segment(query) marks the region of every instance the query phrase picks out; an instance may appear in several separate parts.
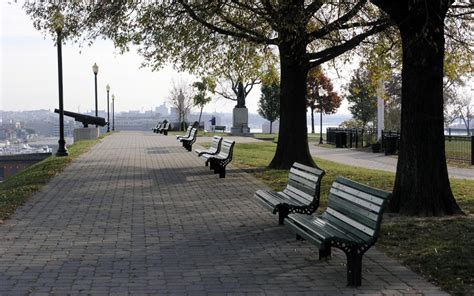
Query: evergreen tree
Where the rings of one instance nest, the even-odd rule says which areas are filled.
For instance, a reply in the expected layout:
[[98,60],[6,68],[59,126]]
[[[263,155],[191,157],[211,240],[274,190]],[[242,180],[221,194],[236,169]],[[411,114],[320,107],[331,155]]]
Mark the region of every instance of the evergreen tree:
[[357,69],[347,88],[348,93],[347,99],[350,104],[349,109],[353,116],[353,118],[361,122],[365,129],[368,125],[376,120],[377,112],[377,98],[375,88],[371,83],[370,73],[365,70]]
[[258,111],[259,115],[266,119],[270,121],[270,135],[272,132],[272,128],[273,122],[279,118],[280,110],[280,88],[278,82],[274,81],[266,82],[265,81],[262,83],[261,90],[262,93],[258,105]]

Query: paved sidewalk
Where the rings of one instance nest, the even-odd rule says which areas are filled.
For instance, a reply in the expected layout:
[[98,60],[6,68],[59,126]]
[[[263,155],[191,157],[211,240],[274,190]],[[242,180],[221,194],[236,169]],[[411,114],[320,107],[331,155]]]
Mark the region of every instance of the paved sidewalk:
[[89,152],[76,160],[61,174],[57,176],[0,227],[0,295],[65,295],[69,294],[114,295],[166,295],[347,295],[360,294],[383,295],[441,295],[445,293],[373,248],[364,256],[362,288],[346,288],[345,257],[340,251],[334,249],[332,260],[319,262],[317,249],[306,241],[297,241],[289,229],[277,225],[277,218],[259,205],[253,196],[254,191],[266,186],[240,170],[229,168],[227,178],[220,179],[209,171],[195,154],[186,152],[173,137],[146,133],[120,132],[104,139]]
[[[398,159],[392,156],[386,156],[382,153],[371,153],[360,151],[354,149],[340,148],[326,148],[317,146],[313,143],[309,143],[310,151],[312,155],[324,159],[340,163],[347,164],[354,166],[380,170],[392,172],[396,172],[396,168]],[[457,178],[474,180],[474,168],[457,168],[448,166],[448,173],[451,178]]]

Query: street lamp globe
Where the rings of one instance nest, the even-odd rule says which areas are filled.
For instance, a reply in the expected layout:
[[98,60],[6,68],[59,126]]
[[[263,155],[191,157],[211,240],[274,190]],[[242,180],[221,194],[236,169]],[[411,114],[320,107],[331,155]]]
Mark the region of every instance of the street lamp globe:
[[106,91],[109,92],[110,91],[110,87],[108,83],[106,86]]
[[95,62],[93,66],[92,65],[93,72],[96,76],[98,73],[99,68],[97,64]]

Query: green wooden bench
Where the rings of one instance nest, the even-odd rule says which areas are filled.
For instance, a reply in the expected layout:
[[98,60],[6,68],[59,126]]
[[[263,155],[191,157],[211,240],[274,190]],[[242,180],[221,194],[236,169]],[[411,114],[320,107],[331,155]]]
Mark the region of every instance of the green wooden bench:
[[270,209],[274,214],[279,213],[279,225],[283,224],[283,219],[290,213],[300,213],[309,215],[315,212],[319,205],[320,197],[320,188],[321,180],[325,173],[323,169],[311,167],[295,162],[290,170],[288,178],[288,183],[286,187],[282,192],[259,190],[254,195],[261,204]]
[[214,125],[214,131],[216,132],[218,131],[225,132],[226,126],[220,126],[216,125],[215,127]]
[[[222,137],[218,136],[213,136],[213,140],[209,149],[197,149],[193,150],[199,155],[197,156],[208,155],[216,155],[220,152],[222,140]],[[206,166],[208,165],[208,161],[206,161]]]
[[225,169],[227,165],[232,161],[233,153],[233,149],[236,141],[227,140],[223,140],[221,145],[221,149],[217,155],[213,155],[203,154],[202,157],[206,158],[209,163],[209,167],[214,170],[214,173],[219,173],[219,178],[225,178],[226,171]]
[[152,129],[154,133],[158,133],[159,129],[160,130],[164,123],[162,122],[158,122],[158,124]]
[[170,128],[170,122],[166,121],[162,127],[160,128],[159,129],[159,133],[166,135],[167,135]]
[[176,137],[178,141],[181,141],[181,139],[188,138],[190,134],[191,130],[193,127],[190,125],[189,125],[185,133],[185,135],[177,135]]
[[331,257],[331,247],[335,247],[344,251],[347,257],[347,285],[352,286],[361,286],[362,255],[377,241],[384,209],[387,200],[391,197],[391,193],[370,187],[339,176],[330,188],[328,207],[322,215],[316,216],[310,216],[299,214],[289,214],[284,223],[297,234],[297,238],[304,238],[319,247],[319,259]]
[[192,144],[196,141],[197,135],[197,128],[192,128],[188,137],[184,138],[181,138],[180,141],[181,141],[183,146],[188,152],[192,151]]

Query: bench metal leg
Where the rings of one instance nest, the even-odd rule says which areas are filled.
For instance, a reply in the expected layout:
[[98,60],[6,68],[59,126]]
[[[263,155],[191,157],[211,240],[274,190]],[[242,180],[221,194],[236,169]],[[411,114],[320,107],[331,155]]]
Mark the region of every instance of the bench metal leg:
[[322,249],[319,249],[319,260],[328,259],[331,257],[331,247],[329,246],[326,247]]
[[358,253],[358,249],[354,247],[347,251],[346,250],[347,262],[347,285],[349,286],[353,286],[357,287],[361,285],[362,261],[362,259],[363,253]]
[[278,207],[279,221],[279,225],[283,225],[284,223],[284,218],[286,218],[288,216],[289,210],[287,206],[285,206],[279,205]]
[[225,167],[221,167],[223,166],[219,167],[219,178],[225,178],[225,176],[226,172]]

